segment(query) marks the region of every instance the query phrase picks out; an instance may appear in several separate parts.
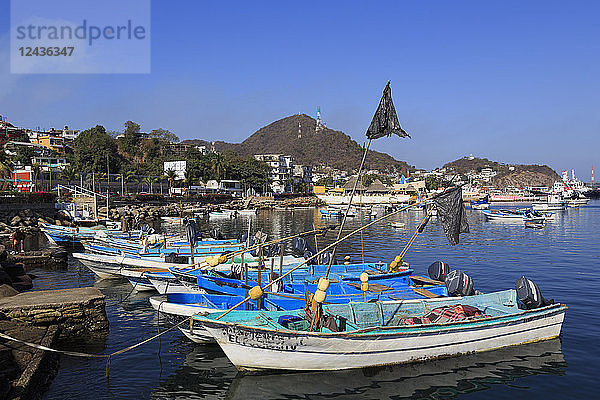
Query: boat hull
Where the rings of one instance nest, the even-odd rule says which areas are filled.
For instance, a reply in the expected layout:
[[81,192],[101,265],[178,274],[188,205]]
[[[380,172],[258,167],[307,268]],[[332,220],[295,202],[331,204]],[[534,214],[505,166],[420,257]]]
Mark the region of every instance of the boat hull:
[[339,370],[416,362],[424,360],[485,351],[555,338],[559,335],[567,306],[557,305],[525,313],[476,322],[402,329],[397,332],[357,334],[347,333],[322,333],[261,329],[206,319],[202,319],[202,324],[215,339],[238,370]]

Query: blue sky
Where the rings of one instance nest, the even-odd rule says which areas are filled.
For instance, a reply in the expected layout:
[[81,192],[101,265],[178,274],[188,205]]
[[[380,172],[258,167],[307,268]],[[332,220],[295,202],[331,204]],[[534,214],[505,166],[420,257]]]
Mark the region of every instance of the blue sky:
[[545,163],[557,170],[575,168],[578,175],[588,180],[592,164],[600,171],[600,78],[600,1],[450,1],[330,2],[290,1],[218,2],[173,0],[152,2],[151,74],[45,75],[9,74],[8,1],[1,1],[0,28],[0,113],[19,126],[48,128],[68,125],[81,130],[100,123],[110,130],[121,130],[124,120],[138,121],[146,131],[160,127],[170,129],[181,137],[238,142],[274,120],[300,112],[314,116],[318,104],[329,127],[344,131],[361,143],[386,82],[391,79],[393,96],[401,124],[413,139],[387,138],[378,140],[373,147],[427,170],[468,154],[511,163]]

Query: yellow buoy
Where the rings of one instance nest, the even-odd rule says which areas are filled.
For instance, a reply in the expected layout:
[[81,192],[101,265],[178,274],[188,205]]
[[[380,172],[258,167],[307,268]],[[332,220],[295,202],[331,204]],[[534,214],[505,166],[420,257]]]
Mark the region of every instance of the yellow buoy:
[[330,281],[328,279],[324,278],[319,278],[317,287],[319,290],[326,291],[329,286]]
[[392,271],[396,269],[397,265],[398,265],[396,261],[395,260],[391,262],[390,265],[390,270]]
[[314,301],[318,303],[322,303],[325,301],[326,297],[326,292],[322,290],[318,289],[315,292],[314,297]]
[[361,282],[361,290],[365,292],[369,290],[369,286],[368,282]]
[[214,267],[218,265],[219,263],[219,261],[218,257],[212,256],[211,256],[207,258],[206,262],[207,262],[209,266]]
[[365,272],[363,272],[360,274],[360,278],[361,282],[368,282],[369,278],[368,274]]
[[221,255],[218,259],[219,263],[221,264],[227,262],[227,258],[228,259],[226,255]]
[[249,295],[252,300],[257,300],[261,298],[263,294],[263,292],[260,286],[257,285],[257,286],[252,287],[249,291]]
[[400,264],[402,263],[402,259],[399,254],[398,256],[396,256],[394,260],[397,263],[395,264]]

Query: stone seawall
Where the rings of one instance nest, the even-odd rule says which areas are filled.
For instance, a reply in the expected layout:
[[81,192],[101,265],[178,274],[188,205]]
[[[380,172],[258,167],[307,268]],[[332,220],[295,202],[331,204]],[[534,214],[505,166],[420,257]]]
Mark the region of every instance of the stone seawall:
[[[81,288],[28,292],[17,294],[6,293],[7,297],[0,298],[0,331],[9,337],[55,349],[58,338],[70,338],[95,332],[107,332],[108,322],[105,310],[104,296],[96,287]],[[58,370],[58,353],[45,351],[5,338],[0,338],[0,400],[9,399],[40,399]]]
[[103,294],[96,288],[88,287],[71,289],[28,292],[0,299],[0,320],[7,320],[33,326],[42,326],[57,325],[61,337],[68,337],[77,336],[88,332],[103,331],[108,329],[108,322],[104,308],[105,304]]

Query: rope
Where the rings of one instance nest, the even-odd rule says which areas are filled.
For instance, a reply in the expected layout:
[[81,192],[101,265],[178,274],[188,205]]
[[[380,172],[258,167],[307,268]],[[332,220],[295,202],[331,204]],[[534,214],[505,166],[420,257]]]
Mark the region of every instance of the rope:
[[20,343],[33,348],[76,357],[91,358],[107,358],[106,372],[107,378],[109,373],[111,357],[119,355],[129,351],[149,342],[182,325],[188,321],[189,318],[190,322],[192,317],[185,319],[161,332],[160,332],[153,336],[142,341],[109,354],[94,354],[53,349],[48,347],[18,339],[0,332],[0,338]]

